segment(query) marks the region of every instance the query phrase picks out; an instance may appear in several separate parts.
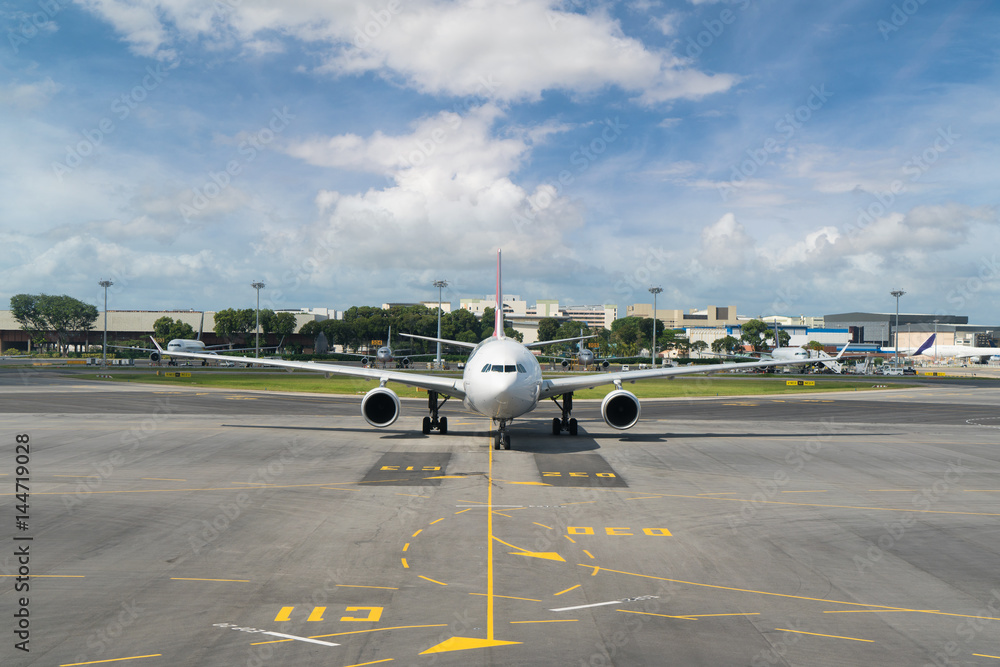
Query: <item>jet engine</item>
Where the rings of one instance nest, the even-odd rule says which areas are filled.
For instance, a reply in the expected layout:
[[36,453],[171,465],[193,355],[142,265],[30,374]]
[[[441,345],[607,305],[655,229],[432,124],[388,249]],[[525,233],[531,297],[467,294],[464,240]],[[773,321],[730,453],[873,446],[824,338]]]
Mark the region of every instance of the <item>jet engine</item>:
[[361,358],[361,365],[365,367],[369,366],[369,361],[370,361],[368,357],[365,356]]
[[564,368],[568,368],[570,364],[570,362],[569,361],[564,359],[564,360],[561,361],[561,366]]
[[150,361],[154,363],[156,363],[160,361],[161,360],[161,356],[159,352],[152,352],[149,356]]
[[371,425],[377,427],[387,427],[394,423],[400,414],[400,403],[396,393],[384,387],[377,387],[367,392],[362,401],[362,413],[366,421]]
[[401,364],[403,368],[409,368],[411,363],[409,358],[404,357],[401,361]]
[[603,360],[600,365],[603,369],[607,369],[610,365],[608,361],[607,360]]
[[601,411],[604,421],[611,427],[622,430],[630,428],[637,423],[640,413],[640,403],[636,396],[630,392],[622,389],[618,389],[606,395],[601,404]]

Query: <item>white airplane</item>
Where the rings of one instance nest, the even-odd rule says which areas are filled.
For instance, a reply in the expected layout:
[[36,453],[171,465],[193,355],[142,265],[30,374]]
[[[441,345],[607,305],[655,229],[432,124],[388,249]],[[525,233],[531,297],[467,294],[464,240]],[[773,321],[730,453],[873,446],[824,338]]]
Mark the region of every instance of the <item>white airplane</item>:
[[[924,343],[917,348],[901,348],[900,352],[912,357],[919,356],[958,358],[964,359],[979,358],[979,363],[984,363],[991,357],[1000,355],[1000,348],[990,347],[981,347],[957,345],[935,345],[936,334],[932,334]],[[894,352],[894,348],[881,348],[886,352]]]
[[395,364],[404,368],[409,368],[412,358],[436,356],[434,353],[421,354],[398,357],[391,347],[391,326],[388,330],[387,345],[380,345],[377,349],[374,356],[354,353],[337,353],[341,355],[359,357],[363,366],[376,365],[381,362],[383,368],[387,368],[391,364]]
[[[422,430],[426,434],[435,429],[443,434],[447,432],[447,417],[439,415],[439,409],[451,398],[461,400],[465,407],[491,419],[495,427],[493,441],[495,449],[511,449],[509,426],[513,420],[531,412],[545,399],[552,399],[560,409],[563,416],[552,419],[553,436],[567,430],[572,436],[578,433],[577,419],[571,417],[573,391],[608,384],[615,388],[605,396],[601,404],[601,413],[605,422],[614,429],[624,430],[636,425],[640,415],[640,402],[636,396],[622,387],[625,382],[687,374],[775,366],[801,362],[775,360],[702,366],[659,368],[544,379],[538,360],[529,348],[576,339],[545,341],[524,345],[504,335],[502,308],[496,308],[494,335],[478,344],[405,334],[411,337],[471,348],[462,377],[455,377],[307,362],[230,357],[232,361],[368,378],[377,381],[379,386],[368,391],[361,401],[361,414],[370,425],[382,428],[390,426],[400,416],[400,402],[397,395],[384,385],[390,381],[427,390],[429,415],[423,418]],[[179,351],[176,356],[200,359],[214,359],[212,355]],[[497,254],[497,295],[502,294],[500,250]]]

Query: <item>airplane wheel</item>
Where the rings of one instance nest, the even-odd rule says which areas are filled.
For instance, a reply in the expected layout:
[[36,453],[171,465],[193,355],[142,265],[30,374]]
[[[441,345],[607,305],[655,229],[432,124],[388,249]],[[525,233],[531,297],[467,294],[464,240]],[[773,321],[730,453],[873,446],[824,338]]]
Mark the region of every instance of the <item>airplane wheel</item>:
[[501,433],[497,431],[494,435],[494,450],[500,450],[502,441],[501,440]]
[[439,432],[442,434],[447,434],[448,425],[446,416],[439,419]]
[[429,416],[424,416],[422,423],[422,432],[426,435],[430,433],[431,427],[431,421]]
[[552,423],[552,435],[559,435],[561,431],[561,421],[557,418],[553,418]]
[[502,439],[503,441],[503,446],[505,450],[511,450],[511,438],[509,433],[505,432]]
[[578,432],[578,421],[574,418],[569,419],[569,434],[572,436],[576,436]]

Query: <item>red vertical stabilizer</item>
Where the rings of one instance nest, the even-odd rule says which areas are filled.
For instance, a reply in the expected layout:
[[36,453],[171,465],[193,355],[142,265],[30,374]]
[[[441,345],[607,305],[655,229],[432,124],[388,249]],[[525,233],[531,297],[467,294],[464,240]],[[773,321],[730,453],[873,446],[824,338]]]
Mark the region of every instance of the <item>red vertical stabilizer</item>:
[[497,274],[496,297],[495,323],[494,326],[494,337],[500,338],[504,338],[503,314],[502,301],[501,274],[501,250],[498,248],[497,259]]

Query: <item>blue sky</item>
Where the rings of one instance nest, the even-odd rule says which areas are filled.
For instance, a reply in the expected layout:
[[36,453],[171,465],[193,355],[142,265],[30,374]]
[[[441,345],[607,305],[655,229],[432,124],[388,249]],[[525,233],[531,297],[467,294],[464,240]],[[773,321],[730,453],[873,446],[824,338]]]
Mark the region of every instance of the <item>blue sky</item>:
[[998,229],[1000,9],[993,2],[706,0],[444,2],[405,0],[363,2],[230,0],[47,0],[37,3],[0,1],[0,136],[7,158],[0,163],[1,300],[21,292],[65,293],[100,305],[99,279],[111,278],[110,309],[215,309],[253,305],[252,280],[266,282],[261,301],[272,308],[333,307],[435,299],[434,279],[447,278],[449,300],[492,294],[494,251],[504,248],[505,291],[533,300],[555,298],[570,304],[649,302],[648,286],[663,286],[657,305],[672,309],[736,304],[743,315],[816,315],[854,310],[892,311],[891,289],[903,288],[902,311],[968,315],[974,323],[1000,324],[1000,233]]

